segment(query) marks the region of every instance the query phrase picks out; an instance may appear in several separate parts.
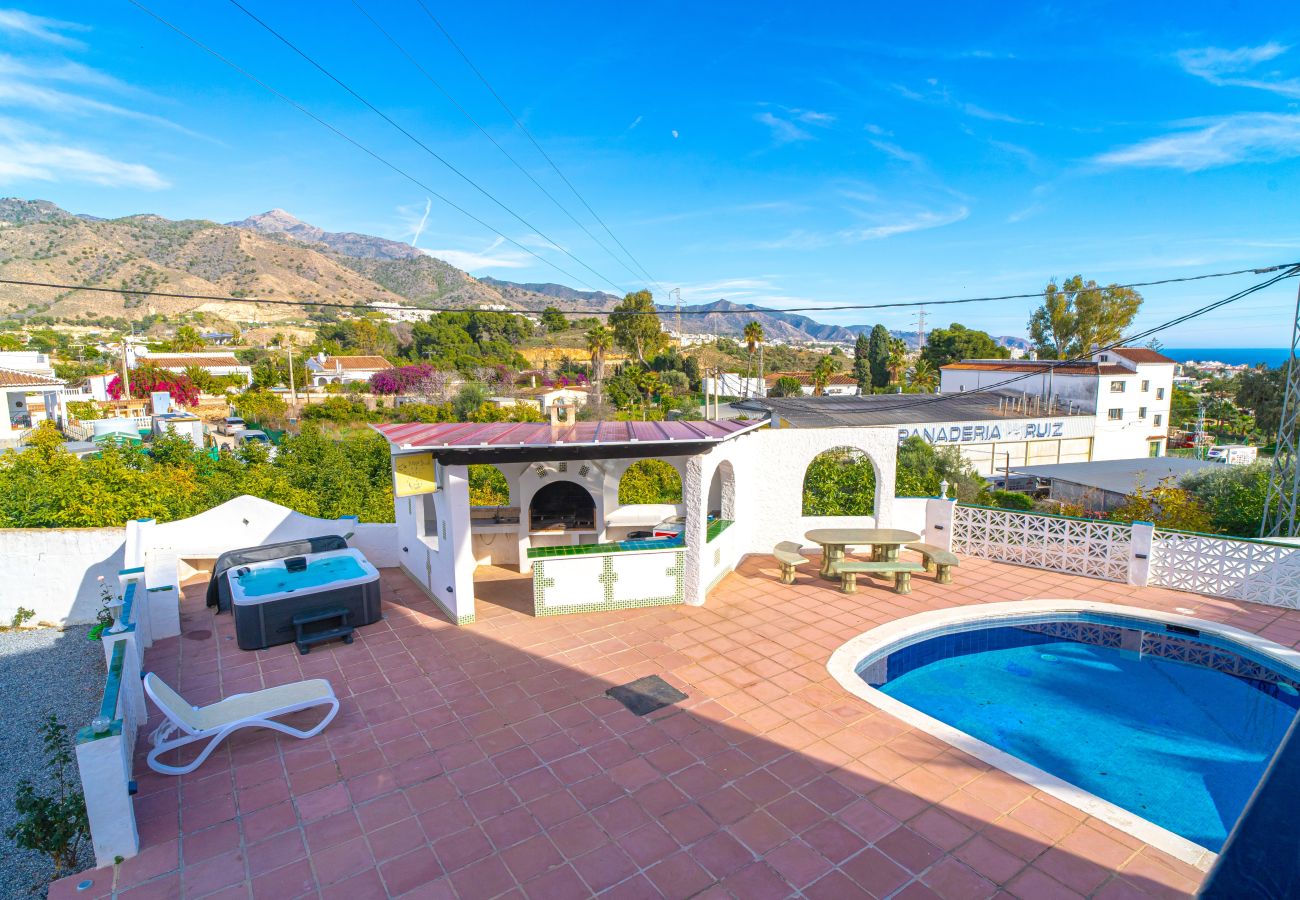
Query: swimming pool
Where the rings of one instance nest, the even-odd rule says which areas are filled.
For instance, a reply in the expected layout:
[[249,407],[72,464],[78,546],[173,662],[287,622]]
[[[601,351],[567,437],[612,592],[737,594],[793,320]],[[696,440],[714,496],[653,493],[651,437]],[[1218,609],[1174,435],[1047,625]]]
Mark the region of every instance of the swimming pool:
[[[1176,616],[1161,621],[1143,609],[1040,600],[1041,610],[1029,611],[1023,602],[909,617],[850,641],[832,660],[832,673],[844,684],[846,663],[854,692],[896,713],[911,710],[910,720],[950,742],[1089,811],[1104,811],[1121,828],[1136,815],[1182,843],[1180,858],[1197,857],[1194,846],[1216,852],[1235,823],[1300,706],[1300,655],[1243,632]],[[1161,835],[1147,827],[1127,829],[1159,847]]]

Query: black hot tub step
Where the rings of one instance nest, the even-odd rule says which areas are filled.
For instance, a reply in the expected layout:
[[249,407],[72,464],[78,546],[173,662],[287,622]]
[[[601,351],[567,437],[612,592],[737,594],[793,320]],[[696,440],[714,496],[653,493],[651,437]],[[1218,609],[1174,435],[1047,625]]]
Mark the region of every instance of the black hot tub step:
[[[354,628],[349,622],[352,613],[345,607],[330,607],[315,610],[305,611],[293,616],[292,622],[295,628],[296,636],[295,642],[301,655],[307,655],[313,645],[340,638],[347,644],[352,644]],[[318,625],[322,623],[333,623],[333,627],[326,627],[308,630],[306,626]]]

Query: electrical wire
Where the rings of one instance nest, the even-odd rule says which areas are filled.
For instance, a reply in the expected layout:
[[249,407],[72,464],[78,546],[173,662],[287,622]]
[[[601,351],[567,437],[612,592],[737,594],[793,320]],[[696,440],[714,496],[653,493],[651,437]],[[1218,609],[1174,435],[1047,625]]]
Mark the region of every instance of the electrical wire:
[[612,231],[581,194],[507,104],[448,31],[422,0],[415,0],[433,23],[462,58],[470,70],[477,76],[518,128],[527,138],[574,195],[648,280],[663,292],[663,287],[645,268]]
[[951,400],[954,396],[967,397],[977,394],[997,392],[1008,385],[1053,372],[1058,368],[1076,365],[1082,362],[1091,362],[1093,354],[1107,352],[1150,337],[1158,333],[1214,311],[1269,287],[1283,280],[1300,275],[1300,264],[1290,264],[1286,266],[1275,266],[1261,271],[1285,270],[1271,278],[1144,331],[1123,337],[1087,353],[1061,360],[1046,361],[1027,372],[1009,378],[1003,381],[955,394],[942,394],[927,396],[923,399],[890,405],[870,406],[872,413],[906,409],[911,410],[931,404]]
[[581,231],[629,273],[634,278],[641,279],[640,275],[594,234],[531,173],[460,103],[450,93],[415,57],[356,0],[351,0],[353,5],[427,80],[515,166],[534,186],[575,224]]
[[449,161],[389,115],[385,113],[303,50],[237,0],[228,0],[231,4],[325,76],[425,152],[543,240],[617,291],[625,292],[624,288],[555,241]]
[[146,6],[139,0],[127,0],[133,5],[166,27],[314,121],[321,126],[466,217],[520,250],[587,288],[596,289],[582,278],[576,275],[504,233],[360,142],[212,48]]
[[[415,310],[432,313],[455,313],[476,311],[462,307],[416,307],[400,304],[347,304],[328,301],[276,299],[159,291],[118,287],[81,285],[20,279],[0,278],[0,284],[78,291],[86,291],[209,301],[303,307],[331,308],[363,312],[381,310],[408,311]],[[985,302],[1015,299],[1034,299],[1046,296],[1048,291],[1029,293],[944,300],[927,300],[877,304],[860,304],[825,307],[703,309],[686,307],[680,311],[683,316],[732,315],[752,316],[758,313],[816,312],[829,309],[848,310],[869,310],[899,307]],[[1300,263],[1287,263],[1263,267],[1104,286],[1095,289],[1144,287],[1248,274],[1263,274],[1284,270],[1295,271]],[[612,310],[558,309],[562,314],[580,317],[611,316]],[[662,315],[667,313],[657,310],[643,311],[634,310],[619,314],[632,315]],[[514,314],[525,313],[531,310],[514,310]]]

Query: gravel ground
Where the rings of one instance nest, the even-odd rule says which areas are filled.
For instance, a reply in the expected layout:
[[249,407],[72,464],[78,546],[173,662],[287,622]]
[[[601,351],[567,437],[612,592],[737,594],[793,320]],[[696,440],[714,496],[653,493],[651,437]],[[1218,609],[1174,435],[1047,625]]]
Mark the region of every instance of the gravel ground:
[[[66,630],[44,629],[0,632],[0,749],[0,858],[5,862],[0,880],[0,900],[25,900],[44,895],[43,885],[52,875],[52,866],[44,855],[16,848],[2,833],[15,819],[13,800],[18,781],[25,777],[38,782],[46,777],[39,725],[53,711],[74,735],[77,728],[87,725],[96,713],[102,697],[105,674],[103,650],[99,642],[85,640],[89,626],[75,626]],[[87,847],[83,867],[94,866]],[[43,887],[33,892],[32,885],[39,884]]]

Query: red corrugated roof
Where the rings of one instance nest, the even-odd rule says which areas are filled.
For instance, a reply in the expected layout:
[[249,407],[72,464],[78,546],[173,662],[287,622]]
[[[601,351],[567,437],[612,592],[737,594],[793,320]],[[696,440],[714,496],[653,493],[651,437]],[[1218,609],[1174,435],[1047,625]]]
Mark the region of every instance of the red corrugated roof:
[[765,421],[730,421],[630,422],[622,421],[579,422],[572,426],[543,423],[403,423],[372,426],[394,445],[403,448],[458,448],[527,446],[532,447],[590,444],[608,445],[659,442],[719,442],[763,425]]

